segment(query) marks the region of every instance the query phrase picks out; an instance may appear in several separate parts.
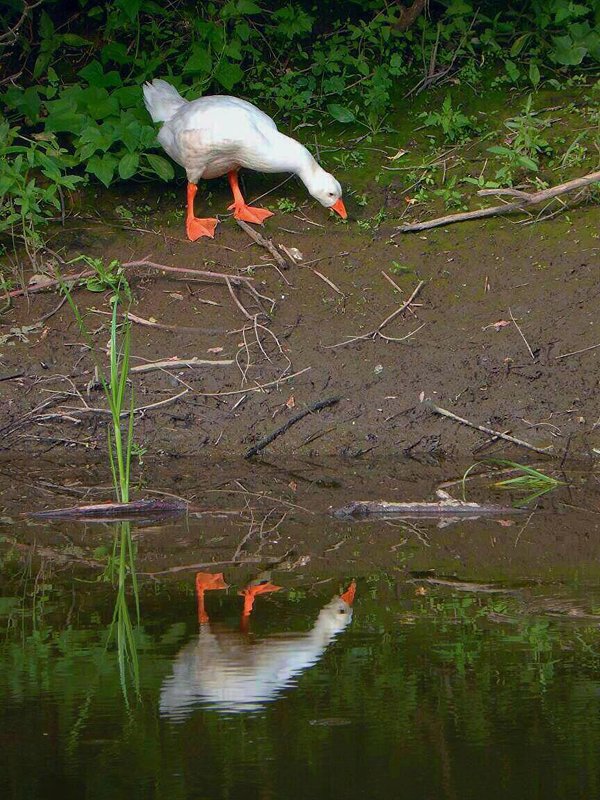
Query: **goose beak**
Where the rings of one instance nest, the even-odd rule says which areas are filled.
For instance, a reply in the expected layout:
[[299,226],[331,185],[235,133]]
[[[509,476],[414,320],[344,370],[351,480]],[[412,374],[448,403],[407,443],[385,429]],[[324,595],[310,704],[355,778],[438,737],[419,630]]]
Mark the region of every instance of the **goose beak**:
[[343,202],[340,197],[330,208],[336,212],[342,219],[347,219],[347,213]]
[[352,606],[354,600],[356,589],[356,582],[352,581],[348,588],[345,592],[340,595],[340,599],[349,605]]

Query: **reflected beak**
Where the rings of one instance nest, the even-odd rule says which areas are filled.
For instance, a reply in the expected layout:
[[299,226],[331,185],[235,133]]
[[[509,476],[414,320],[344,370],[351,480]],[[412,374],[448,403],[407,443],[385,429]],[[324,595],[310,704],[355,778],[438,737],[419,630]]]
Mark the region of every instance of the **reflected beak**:
[[347,219],[347,213],[343,202],[340,197],[330,208],[336,212],[342,219]]
[[356,589],[356,582],[352,581],[348,588],[345,592],[340,595],[341,600],[348,604],[350,606],[352,606],[354,600]]

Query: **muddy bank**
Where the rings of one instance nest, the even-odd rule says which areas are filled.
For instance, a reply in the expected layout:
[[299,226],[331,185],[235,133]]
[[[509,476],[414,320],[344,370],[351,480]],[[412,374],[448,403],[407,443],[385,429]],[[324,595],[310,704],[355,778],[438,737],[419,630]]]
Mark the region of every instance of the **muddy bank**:
[[[471,421],[517,436],[538,447],[552,447],[555,455],[587,456],[600,446],[596,395],[599,349],[560,357],[597,344],[598,208],[582,207],[570,215],[528,226],[499,218],[390,239],[395,225],[387,221],[376,232],[337,223],[315,206],[274,216],[263,229],[276,243],[299,249],[304,259],[284,272],[229,219],[220,224],[215,241],[185,242],[180,219],[163,224],[177,204],[165,198],[144,229],[124,231],[113,225],[73,220],[53,243],[69,258],[82,252],[125,262],[145,257],[168,266],[209,270],[250,277],[259,292],[273,300],[272,312],[258,319],[264,327],[253,325],[225,286],[141,267],[128,272],[134,296],[133,314],[162,328],[133,324],[133,364],[177,357],[235,361],[232,365],[144,373],[134,378],[137,408],[180,397],[136,416],[136,440],[146,459],[201,456],[207,460],[241,456],[258,439],[313,402],[339,394],[340,403],[303,419],[265,449],[264,456],[383,458],[405,454],[418,459],[469,458],[508,450],[490,437],[432,414],[420,400],[425,397]],[[3,317],[0,379],[2,447],[15,454],[50,452],[62,460],[66,448],[103,451],[105,418],[81,408],[105,406],[100,390],[87,391],[94,365],[66,303],[56,310],[61,298],[52,291],[18,299]],[[75,294],[100,356],[107,343],[107,296],[79,288]],[[341,344],[373,331],[408,298],[421,279],[425,283],[411,308],[391,321],[377,336]],[[236,297],[250,316],[261,310],[249,294],[242,291]],[[351,216],[365,214],[350,202]],[[225,195],[212,199],[216,207],[225,202]],[[512,454],[527,458],[527,451],[511,449]],[[395,280],[395,289],[381,272]]]

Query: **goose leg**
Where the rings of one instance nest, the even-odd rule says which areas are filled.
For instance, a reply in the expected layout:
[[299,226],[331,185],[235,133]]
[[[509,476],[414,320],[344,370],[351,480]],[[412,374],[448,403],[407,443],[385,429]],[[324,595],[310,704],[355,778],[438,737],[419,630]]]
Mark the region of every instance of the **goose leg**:
[[253,608],[255,599],[258,595],[277,591],[281,589],[282,587],[274,585],[269,582],[265,582],[254,585],[250,585],[237,593],[244,598],[244,605],[242,613],[242,624],[248,619]]
[[204,595],[206,591],[224,589],[229,587],[224,581],[222,573],[215,574],[211,573],[196,573],[196,590],[198,606],[198,623],[203,624],[209,622],[209,618],[205,608]]
[[194,199],[197,192],[197,185],[192,183],[188,183],[187,188],[187,203],[186,230],[189,240],[194,241],[204,236],[214,238],[214,234],[218,221],[216,218],[198,218],[194,216]]
[[257,224],[263,224],[264,220],[273,215],[269,210],[247,205],[240,190],[238,182],[238,175],[236,170],[232,170],[228,174],[229,183],[234,197],[234,201],[228,208],[228,210],[234,210],[234,217],[237,219]]

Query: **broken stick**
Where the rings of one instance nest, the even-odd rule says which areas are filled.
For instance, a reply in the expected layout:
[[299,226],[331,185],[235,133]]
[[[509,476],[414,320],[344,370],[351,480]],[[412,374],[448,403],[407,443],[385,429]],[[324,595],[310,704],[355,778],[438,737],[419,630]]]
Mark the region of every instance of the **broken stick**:
[[427,404],[431,411],[437,414],[448,418],[472,428],[480,431],[490,436],[497,437],[517,445],[539,453],[547,455],[553,451],[552,445],[546,448],[540,448],[529,443],[505,433],[471,422],[447,410],[437,406],[428,401]]
[[290,265],[277,249],[271,240],[267,239],[245,222],[239,219],[235,221],[258,245],[266,249],[273,257],[281,269],[288,269]]
[[201,359],[195,357],[188,359],[169,359],[153,362],[149,362],[138,366],[130,367],[129,373],[144,373],[157,370],[162,370],[188,368],[193,368],[203,366],[229,366],[235,363],[233,360],[215,360]]
[[579,178],[536,192],[530,193],[507,188],[503,189],[485,190],[478,191],[478,195],[485,196],[490,194],[505,195],[511,195],[517,198],[514,202],[471,211],[452,214],[422,222],[403,225],[397,229],[399,233],[415,232],[468,220],[508,214],[546,201],[558,196],[584,187],[595,182],[600,182],[600,171],[595,171]]
[[248,459],[254,456],[273,441],[306,416],[314,412],[336,404],[341,400],[340,395],[323,400],[314,402],[304,409],[292,417],[284,424],[271,433],[262,438],[251,448],[245,453],[244,458]]

